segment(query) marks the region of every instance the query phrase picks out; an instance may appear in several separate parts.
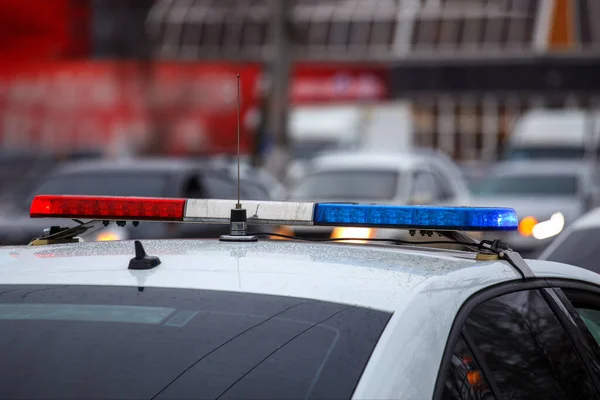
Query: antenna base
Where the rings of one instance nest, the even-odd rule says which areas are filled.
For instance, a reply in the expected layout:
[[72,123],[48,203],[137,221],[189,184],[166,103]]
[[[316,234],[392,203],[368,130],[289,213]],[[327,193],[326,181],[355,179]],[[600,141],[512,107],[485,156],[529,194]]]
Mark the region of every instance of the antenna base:
[[249,235],[238,236],[230,235],[221,235],[219,239],[219,241],[226,242],[255,242],[259,241],[257,236]]
[[247,230],[247,215],[246,210],[241,208],[241,204],[236,204],[236,208],[231,210],[230,225],[230,235],[221,235],[219,240],[229,242],[254,242],[258,241],[258,236],[248,235]]

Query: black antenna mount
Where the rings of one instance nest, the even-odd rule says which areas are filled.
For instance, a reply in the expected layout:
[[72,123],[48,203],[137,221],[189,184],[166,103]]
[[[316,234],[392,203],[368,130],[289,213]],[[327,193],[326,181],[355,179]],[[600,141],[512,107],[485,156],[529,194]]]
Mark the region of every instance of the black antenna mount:
[[147,270],[152,269],[159,265],[161,262],[159,258],[155,256],[148,256],[142,244],[139,240],[134,241],[135,249],[135,257],[131,259],[129,265],[128,269],[135,270]]
[[243,209],[240,199],[240,118],[240,74],[237,74],[237,202],[234,209],[231,210],[230,219],[230,235],[221,235],[219,240],[227,242],[254,242],[258,241],[258,236],[248,235],[247,228],[247,214],[245,209]]

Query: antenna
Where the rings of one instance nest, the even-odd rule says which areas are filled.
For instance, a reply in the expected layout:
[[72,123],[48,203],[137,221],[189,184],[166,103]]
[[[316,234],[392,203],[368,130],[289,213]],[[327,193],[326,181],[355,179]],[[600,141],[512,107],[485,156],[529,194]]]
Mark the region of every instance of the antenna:
[[241,209],[242,207],[240,201],[240,108],[241,110],[240,101],[240,74],[237,74],[237,200],[236,209]]
[[240,102],[240,74],[237,74],[237,202],[234,209],[231,209],[230,220],[230,231],[229,235],[221,235],[219,240],[227,242],[254,242],[258,241],[258,236],[248,235],[247,228],[247,215],[246,210],[242,208],[240,197],[240,116],[240,111],[241,107]]

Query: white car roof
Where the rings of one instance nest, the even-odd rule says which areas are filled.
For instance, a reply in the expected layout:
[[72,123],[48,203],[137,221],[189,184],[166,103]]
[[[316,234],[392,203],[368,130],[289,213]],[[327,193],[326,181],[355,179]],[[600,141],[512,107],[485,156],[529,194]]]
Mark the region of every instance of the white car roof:
[[[292,296],[352,304],[394,312],[402,308],[405,300],[412,294],[423,290],[424,285],[432,283],[449,290],[456,286],[453,277],[477,277],[477,284],[471,287],[481,289],[500,280],[519,279],[520,275],[504,261],[487,262],[475,261],[475,253],[417,247],[379,246],[336,243],[300,243],[292,241],[264,241],[257,243],[227,243],[216,240],[143,240],[147,254],[160,256],[162,264],[149,271],[131,271],[126,268],[134,254],[134,241],[94,242],[40,246],[6,246],[0,248],[0,284],[66,284],[164,287],[220,290]],[[557,272],[575,274],[584,279],[596,278],[596,274],[590,274],[564,266],[558,268],[552,263],[529,260],[540,275],[551,276]]]
[[[431,398],[449,333],[458,310],[469,297],[486,287],[520,279],[520,275],[506,261],[475,261],[474,253],[409,247],[360,245],[350,244],[301,243],[290,241],[264,241],[256,243],[228,243],[215,240],[149,240],[142,242],[148,254],[159,256],[163,263],[150,270],[128,270],[128,264],[134,253],[134,241],[95,242],[29,247],[25,246],[0,248],[0,284],[54,285],[97,285],[190,288],[288,296],[349,304],[392,312],[392,317],[378,342],[354,393],[353,398]],[[533,271],[541,277],[562,277],[579,279],[600,284],[600,278],[597,274],[575,267],[544,261],[527,261]]]
[[[592,116],[596,124],[600,121],[600,113],[594,113],[586,112],[579,110],[560,110],[536,109],[527,112],[519,119],[516,122],[510,140],[513,145],[520,146],[528,146],[535,145],[541,147],[550,147],[559,145],[566,146],[582,146],[591,128],[588,124]],[[594,129],[594,136],[597,136],[599,131],[597,125]]]
[[[148,254],[159,256],[163,262],[153,270],[131,272],[126,268],[134,254],[133,241],[79,243],[29,247],[5,247],[0,249],[0,284],[61,284],[149,286],[236,291],[313,298],[319,300],[348,303],[394,312],[414,289],[428,280],[435,280],[461,270],[476,272],[473,254],[460,252],[429,252],[424,249],[404,250],[383,246],[366,246],[347,244],[317,244],[286,241],[265,241],[258,243],[226,243],[215,240],[150,240],[142,242]],[[502,271],[506,279],[519,277],[512,269],[501,262],[494,269]]]
[[312,171],[339,169],[378,170],[397,170],[404,171],[411,170],[417,165],[426,162],[426,157],[407,153],[395,153],[377,152],[373,152],[339,152],[322,155],[315,158],[311,161],[311,167]]

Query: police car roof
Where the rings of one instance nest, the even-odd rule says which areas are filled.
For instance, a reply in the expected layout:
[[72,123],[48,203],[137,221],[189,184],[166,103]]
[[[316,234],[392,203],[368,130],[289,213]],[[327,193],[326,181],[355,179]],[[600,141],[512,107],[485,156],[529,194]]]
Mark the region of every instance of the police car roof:
[[[302,243],[290,241],[264,241],[257,243],[225,243],[214,240],[150,240],[142,242],[148,254],[159,256],[162,263],[152,270],[138,271],[128,270],[128,265],[135,252],[133,241],[107,242],[92,242],[29,247],[24,246],[0,248],[0,284],[57,285],[91,285],[165,287],[242,292],[289,296],[356,305],[395,312],[403,310],[418,294],[426,294],[431,302],[445,303],[449,301],[448,294],[453,292],[451,308],[456,311],[468,296],[488,286],[521,278],[517,271],[505,261],[475,261],[474,253],[414,247],[380,246],[349,244]],[[537,275],[544,277],[555,276],[580,279],[600,283],[599,275],[579,268],[551,262],[529,260],[528,264]]]

